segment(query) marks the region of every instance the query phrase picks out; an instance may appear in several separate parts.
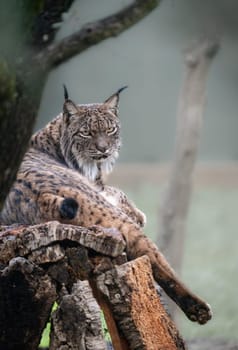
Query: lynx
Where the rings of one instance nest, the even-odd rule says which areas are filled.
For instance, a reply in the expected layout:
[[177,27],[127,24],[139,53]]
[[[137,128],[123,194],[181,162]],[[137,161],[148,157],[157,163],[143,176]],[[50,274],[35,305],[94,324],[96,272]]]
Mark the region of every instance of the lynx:
[[142,231],[145,220],[144,215],[129,201],[124,193],[114,188],[105,186],[103,177],[112,170],[121,145],[120,134],[120,124],[118,113],[119,94],[123,89],[119,90],[102,103],[76,105],[69,97],[65,88],[65,100],[62,113],[49,123],[41,130],[32,136],[29,148],[23,160],[15,182],[8,196],[1,214],[1,223],[6,224],[20,223],[27,224],[35,224],[53,220],[86,227],[97,225],[106,228],[114,227],[120,231],[126,242],[126,252],[129,260],[146,254],[151,262],[154,278],[164,290],[178,305],[184,312],[190,320],[204,325],[211,317],[211,309],[207,304],[191,292],[178,278],[156,246]]

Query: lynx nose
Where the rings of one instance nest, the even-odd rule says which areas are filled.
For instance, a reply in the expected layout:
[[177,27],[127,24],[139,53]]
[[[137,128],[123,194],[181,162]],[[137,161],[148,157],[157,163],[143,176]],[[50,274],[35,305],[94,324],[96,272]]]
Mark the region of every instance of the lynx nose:
[[108,145],[106,141],[107,140],[105,140],[101,138],[97,140],[97,142],[96,146],[97,150],[101,152],[102,153],[107,153]]

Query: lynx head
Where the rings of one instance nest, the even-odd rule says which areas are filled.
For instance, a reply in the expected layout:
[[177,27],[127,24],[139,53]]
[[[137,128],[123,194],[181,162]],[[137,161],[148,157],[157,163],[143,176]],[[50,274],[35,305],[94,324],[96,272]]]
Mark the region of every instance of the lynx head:
[[69,99],[66,87],[64,87],[65,95],[65,100],[63,108],[63,119],[61,145],[61,151],[68,166],[79,171],[89,179],[93,181],[96,179],[99,169],[104,173],[109,173],[112,169],[118,155],[121,144],[120,133],[120,122],[118,116],[118,110],[119,94],[125,87],[120,89],[102,103],[76,105],[73,101]]

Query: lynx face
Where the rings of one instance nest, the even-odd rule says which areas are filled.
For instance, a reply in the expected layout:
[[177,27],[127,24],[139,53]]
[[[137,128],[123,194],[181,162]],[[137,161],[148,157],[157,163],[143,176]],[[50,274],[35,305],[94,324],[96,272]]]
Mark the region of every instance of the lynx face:
[[104,173],[109,173],[112,169],[118,155],[121,144],[120,133],[120,122],[117,114],[118,100],[118,92],[102,103],[82,105],[75,105],[68,97],[65,101],[63,111],[63,120],[61,142],[61,151],[68,166],[71,168],[78,170],[90,180],[94,181],[98,173],[99,169]]

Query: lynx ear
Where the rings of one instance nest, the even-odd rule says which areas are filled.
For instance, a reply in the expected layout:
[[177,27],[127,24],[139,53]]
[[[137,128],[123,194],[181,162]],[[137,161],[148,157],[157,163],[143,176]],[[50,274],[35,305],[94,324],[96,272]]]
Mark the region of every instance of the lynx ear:
[[68,91],[65,85],[63,85],[64,91],[64,95],[65,101],[63,107],[63,113],[69,117],[70,116],[77,113],[78,111],[77,107],[72,100],[70,100],[68,95]]
[[64,94],[65,101],[69,99],[68,95],[68,91],[66,86],[67,85],[63,84]]
[[76,105],[75,106],[74,102],[68,99],[68,100],[65,101],[63,107],[63,111],[64,113],[69,115],[70,116],[78,113],[78,109]]
[[129,86],[125,86],[121,88],[115,93],[107,99],[104,103],[105,104],[111,109],[113,109],[117,110],[119,101],[119,96],[122,91],[128,87]]

